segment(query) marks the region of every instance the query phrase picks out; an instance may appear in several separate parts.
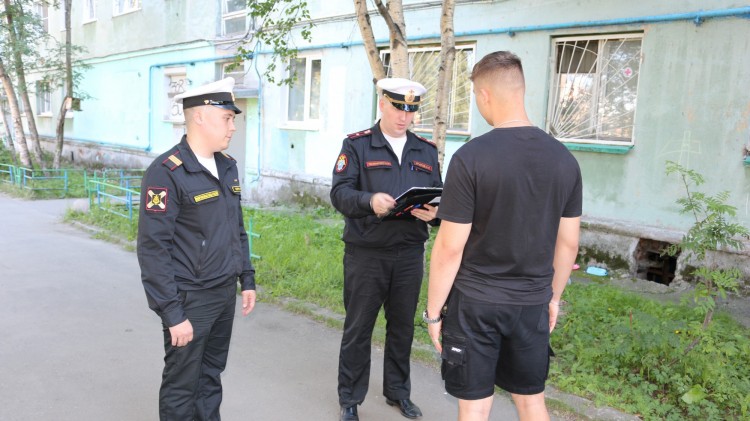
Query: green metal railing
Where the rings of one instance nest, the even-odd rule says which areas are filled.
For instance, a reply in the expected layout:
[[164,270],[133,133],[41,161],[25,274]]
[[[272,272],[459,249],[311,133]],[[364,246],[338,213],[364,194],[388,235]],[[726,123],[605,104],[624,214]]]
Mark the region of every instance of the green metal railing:
[[8,164],[0,164],[0,182],[11,184],[15,184],[16,172],[16,167],[12,165]]
[[56,191],[60,192],[60,196],[64,196],[68,193],[70,185],[70,176],[74,173],[78,173],[83,174],[84,180],[86,176],[86,171],[82,169],[32,169],[24,167],[16,167],[14,179],[16,185],[23,189],[35,192]]
[[140,194],[139,190],[123,187],[119,185],[108,183],[93,179],[89,179],[87,184],[87,188],[90,193],[90,204],[104,211],[127,218],[131,221],[133,220],[134,211],[139,205]]
[[245,222],[245,227],[248,240],[249,249],[251,258],[260,259],[262,258],[260,256],[252,253],[253,247],[253,238],[260,238],[260,234],[256,233],[252,231],[252,224],[253,226],[252,218],[248,218]]
[[[83,187],[89,200],[90,208],[97,208],[115,215],[126,218],[132,222],[140,206],[140,186],[145,170],[141,169],[130,170],[122,169],[89,170],[79,169],[33,169],[0,163],[0,182],[17,186],[22,189],[35,192],[48,191],[59,191],[61,196],[65,196],[71,188],[70,175],[76,173],[82,173]],[[252,253],[252,247],[253,239],[260,238],[260,234],[252,231],[252,218],[248,218],[245,225],[247,234],[251,258],[260,259],[261,257]]]

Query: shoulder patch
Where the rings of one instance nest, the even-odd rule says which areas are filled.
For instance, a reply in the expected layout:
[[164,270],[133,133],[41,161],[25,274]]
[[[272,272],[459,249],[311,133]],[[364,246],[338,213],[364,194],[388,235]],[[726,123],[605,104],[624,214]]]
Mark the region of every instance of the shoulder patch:
[[168,189],[165,187],[148,187],[146,194],[147,200],[146,207],[146,211],[151,212],[166,212],[167,208],[168,193]]
[[236,161],[236,159],[235,159],[230,155],[224,152],[221,152],[225,157],[233,161]]
[[177,155],[179,155],[179,151],[176,151],[175,153],[169,156],[163,161],[163,165],[167,167],[172,171],[173,171],[178,167],[182,165],[184,163],[178,157]]
[[352,140],[366,136],[371,134],[372,133],[371,129],[367,129],[365,130],[353,133],[347,135],[348,138]]
[[437,148],[437,145],[435,143],[428,139],[419,135],[415,134],[416,137],[420,140],[436,148]]

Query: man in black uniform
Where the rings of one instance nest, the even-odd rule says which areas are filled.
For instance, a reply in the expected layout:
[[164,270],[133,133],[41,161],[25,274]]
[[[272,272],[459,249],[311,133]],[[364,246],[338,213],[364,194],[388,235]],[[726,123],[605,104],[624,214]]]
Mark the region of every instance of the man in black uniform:
[[331,198],[334,207],[346,217],[343,238],[345,244],[344,267],[344,303],[346,315],[339,360],[338,392],[342,420],[358,420],[357,406],[363,402],[368,389],[372,332],[380,307],[384,307],[387,322],[383,380],[383,393],[389,405],[398,407],[404,417],[417,418],[423,414],[410,399],[410,354],[414,330],[414,318],[423,275],[424,244],[428,237],[428,222],[434,223],[437,207],[427,205],[411,212],[412,218],[400,220],[380,220],[395,204],[394,198],[411,187],[441,187],[442,183],[435,144],[407,130],[426,90],[422,85],[405,79],[390,78],[379,81],[377,85],[382,91],[379,101],[381,119],[371,129],[347,135],[333,171]]
[[187,133],[179,144],[157,158],[149,167],[143,179],[139,217],[137,254],[148,304],[161,318],[164,336],[165,364],[159,398],[160,420],[220,420],[219,408],[222,398],[221,373],[226,365],[235,309],[238,280],[241,286],[243,315],[249,314],[256,303],[254,269],[249,258],[249,250],[240,202],[241,190],[236,163],[231,157],[221,152],[227,148],[235,128],[234,117],[241,112],[235,105],[232,91],[235,80],[228,78],[184,92],[174,98],[183,104]]

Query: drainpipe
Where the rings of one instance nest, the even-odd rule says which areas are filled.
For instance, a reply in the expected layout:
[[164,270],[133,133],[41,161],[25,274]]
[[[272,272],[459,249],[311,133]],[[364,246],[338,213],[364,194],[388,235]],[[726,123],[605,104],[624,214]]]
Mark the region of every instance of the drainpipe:
[[[257,66],[258,59],[253,55],[250,59],[253,59],[253,64],[258,80],[258,100],[257,107],[258,109],[257,114],[258,118],[257,131],[257,161],[256,166],[257,174],[249,183],[254,183],[259,181],[261,177],[261,137],[262,129],[261,131],[262,121],[262,91],[263,81]],[[254,51],[260,50],[260,41],[257,41]]]
[[152,102],[153,78],[152,76],[154,68],[188,64],[193,65],[196,63],[207,62],[211,62],[228,59],[233,59],[235,56],[219,56],[208,58],[159,63],[151,65],[149,68],[148,97],[148,127],[147,140],[148,138],[147,146],[143,149],[147,152],[150,152],[152,148],[152,122],[153,118],[152,111]]

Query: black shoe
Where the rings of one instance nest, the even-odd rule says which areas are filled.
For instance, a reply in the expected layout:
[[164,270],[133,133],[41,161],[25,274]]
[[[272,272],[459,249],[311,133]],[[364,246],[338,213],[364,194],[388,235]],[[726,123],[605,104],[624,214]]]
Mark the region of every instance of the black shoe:
[[402,415],[407,418],[413,419],[423,416],[421,411],[410,399],[396,400],[392,400],[386,397],[386,403],[391,406],[398,406]]
[[357,412],[357,407],[358,406],[354,405],[350,407],[341,407],[341,410],[340,421],[359,421],[358,415]]

